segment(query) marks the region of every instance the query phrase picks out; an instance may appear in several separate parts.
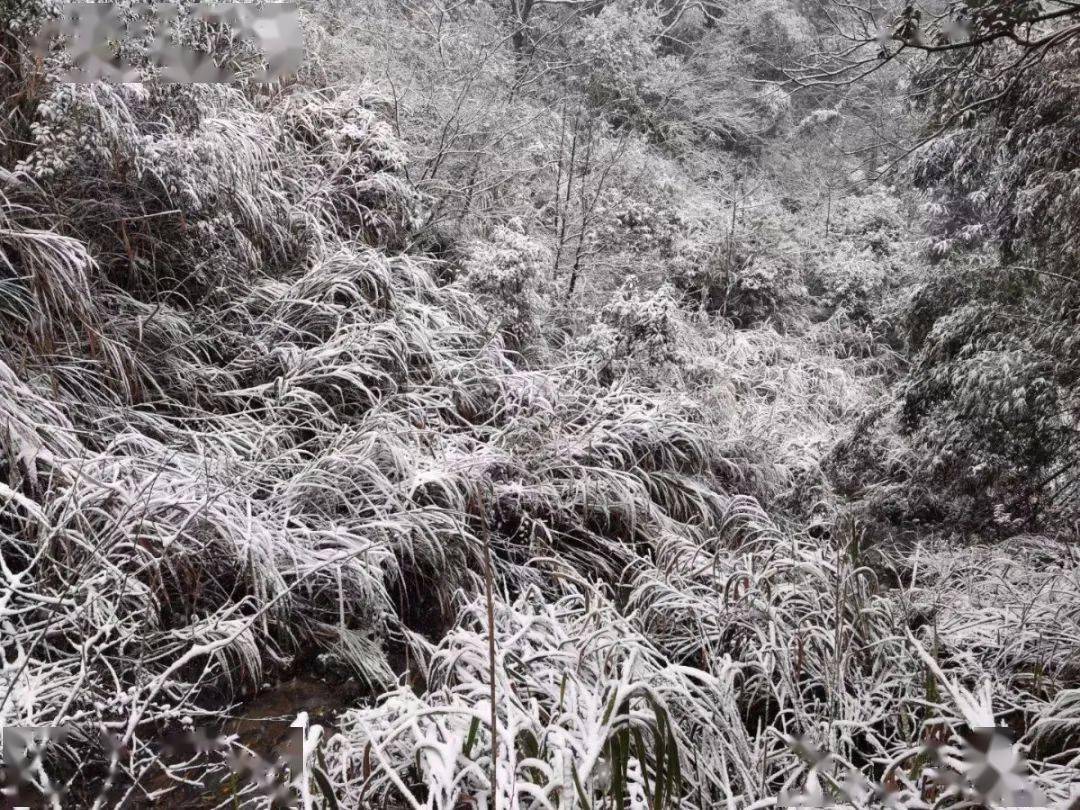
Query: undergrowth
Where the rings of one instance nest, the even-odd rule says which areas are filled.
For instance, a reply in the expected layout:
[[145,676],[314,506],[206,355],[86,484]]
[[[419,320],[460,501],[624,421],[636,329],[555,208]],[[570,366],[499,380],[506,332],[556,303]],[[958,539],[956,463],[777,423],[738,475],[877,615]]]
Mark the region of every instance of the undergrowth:
[[[688,313],[669,288],[641,296],[627,284],[582,338],[524,357],[529,329],[506,332],[488,297],[520,295],[518,319],[537,329],[537,290],[514,251],[545,257],[516,227],[502,230],[503,252],[473,244],[461,278],[412,243],[430,201],[405,179],[406,155],[373,88],[247,87],[59,84],[39,75],[23,146],[0,170],[0,628],[0,726],[72,728],[22,774],[52,806],[171,800],[173,789],[222,771],[220,750],[180,760],[158,755],[166,733],[215,724],[223,712],[298,668],[365,680],[374,700],[346,711],[311,760],[322,791],[346,806],[553,808],[763,808],[798,794],[838,796],[841,782],[865,805],[881,784],[898,807],[942,806],[972,799],[971,784],[943,785],[942,772],[967,774],[965,738],[982,726],[1008,723],[1033,765],[1025,787],[1062,806],[1079,783],[1076,561],[1044,538],[985,559],[930,545],[902,560],[867,543],[857,524],[838,517],[821,463],[842,427],[866,411],[899,360],[842,313],[795,331],[737,330],[715,313]],[[248,784],[232,798],[256,806],[271,801]],[[22,58],[17,76],[46,69]],[[404,650],[408,673],[389,663]]]

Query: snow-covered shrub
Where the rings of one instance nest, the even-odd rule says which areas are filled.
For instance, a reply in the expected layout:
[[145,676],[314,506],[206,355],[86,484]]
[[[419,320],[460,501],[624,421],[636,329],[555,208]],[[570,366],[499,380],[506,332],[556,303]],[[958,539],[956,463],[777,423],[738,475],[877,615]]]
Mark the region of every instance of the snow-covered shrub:
[[832,214],[833,233],[858,249],[869,249],[876,257],[894,257],[910,261],[914,260],[916,252],[911,249],[908,203],[895,189],[877,184],[862,193],[847,195],[836,201]]
[[593,237],[599,245],[607,249],[631,249],[637,252],[656,251],[663,255],[670,255],[679,237],[687,230],[689,224],[675,202],[654,178],[653,184],[642,183],[642,188],[627,189],[617,188],[610,189],[601,194],[594,211],[595,224]]
[[792,109],[792,102],[791,95],[783,89],[780,84],[765,86],[753,99],[754,108],[762,118],[762,125],[763,135],[772,136],[780,134],[788,127]]
[[662,108],[670,102],[670,90],[686,79],[678,60],[660,53],[657,46],[658,35],[666,28],[662,16],[655,11],[633,2],[617,2],[604,5],[597,14],[584,16],[571,32],[568,51],[578,56],[572,75],[588,101],[616,125],[627,125],[648,133],[655,138],[671,138],[677,124],[674,116],[663,114]]
[[876,320],[881,309],[883,299],[889,287],[890,276],[899,275],[900,269],[891,262],[878,257],[868,250],[859,251],[846,243],[821,259],[807,273],[807,291],[813,304],[827,317],[840,310],[855,322],[870,323]]
[[819,324],[813,336],[822,348],[848,357],[879,360],[895,373],[897,353],[905,349],[904,324],[910,291],[923,277],[926,265],[912,248],[913,242],[907,225],[906,202],[891,189],[875,186],[866,192],[847,196],[836,201],[831,217],[832,229],[823,249],[805,261],[803,271],[811,319]]
[[[1013,529],[1013,521],[1043,520],[1069,526],[1080,509],[1074,470],[1078,462],[1075,419],[1080,377],[1076,314],[1080,309],[1077,242],[1078,94],[1075,78],[1080,50],[1072,36],[1059,37],[1075,20],[1048,22],[1044,37],[1056,44],[1032,71],[1014,69],[1023,47],[1008,39],[998,47],[972,50],[964,69],[938,82],[939,59],[929,60],[915,78],[927,87],[930,114],[941,118],[945,132],[914,154],[913,180],[929,196],[929,255],[942,263],[911,305],[911,337],[919,352],[903,402],[914,423],[925,431],[925,458],[946,482],[954,475],[965,503],[999,507],[997,523]],[[985,5],[968,22],[975,32],[1018,24],[1037,8],[1027,3]],[[978,115],[952,116],[960,109],[978,111]]]
[[666,366],[678,360],[679,308],[674,288],[666,285],[654,291],[639,289],[636,279],[632,277],[624,282],[601,311],[599,318],[586,333],[574,341],[570,351],[579,354],[586,363],[599,371],[602,379],[609,380],[631,371],[640,375],[642,380],[658,380]]
[[833,490],[844,498],[847,513],[857,516],[865,530],[868,544],[885,543],[898,526],[932,524],[941,518],[940,505],[930,492],[912,482],[912,472],[919,460],[901,434],[898,424],[897,405],[890,398],[869,405],[863,415],[839,437],[822,460],[822,467]]
[[309,146],[320,181],[313,191],[324,205],[332,207],[342,234],[359,233],[367,242],[400,249],[406,235],[420,223],[426,201],[401,175],[408,161],[404,147],[383,117],[387,110],[387,100],[364,85],[354,85],[343,91],[306,94],[289,99],[283,106],[282,115],[286,132]]
[[949,518],[959,527],[996,513],[1006,532],[1040,519],[1045,505],[1052,505],[1059,485],[1054,470],[1073,454],[1072,432],[1059,418],[1064,407],[1061,390],[1055,379],[1055,357],[1041,346],[1005,330],[1008,314],[991,307],[968,305],[938,320],[926,339],[924,347],[902,390],[904,416],[922,454],[920,473],[931,487],[945,487],[950,493]]
[[819,108],[812,111],[799,120],[794,129],[794,134],[799,137],[806,137],[840,120],[840,113],[834,109]]
[[730,279],[723,313],[741,327],[748,327],[779,315],[792,303],[798,294],[800,285],[796,270],[786,261],[765,255],[750,254],[734,268]]
[[801,251],[799,237],[790,216],[769,199],[758,200],[751,194],[740,202],[732,222],[732,209],[719,210],[704,208],[684,218],[685,225],[673,243],[665,268],[670,281],[685,295],[685,305],[724,315],[741,328],[748,328],[769,320],[784,325],[798,314],[805,298],[803,270],[795,261]]
[[797,267],[783,255],[793,247],[786,242],[775,218],[758,213],[745,231],[718,233],[715,227],[710,228],[708,221],[687,228],[674,244],[668,268],[671,282],[684,294],[687,305],[722,314],[741,327],[749,327],[771,318],[784,321],[798,308],[803,294],[801,276]]
[[663,25],[657,14],[625,2],[617,2],[604,6],[598,14],[585,17],[573,30],[573,50],[585,55],[590,61],[579,68],[598,89],[615,94],[617,98],[629,98],[635,94],[639,83],[657,60],[653,33]]
[[696,305],[709,312],[721,311],[733,280],[733,267],[745,258],[732,243],[716,243],[691,236],[676,242],[671,266],[671,283],[685,296],[688,307]]
[[763,0],[750,5],[738,7],[730,26],[729,37],[742,45],[751,53],[748,68],[752,76],[777,78],[777,66],[796,55],[814,47],[813,24],[808,16],[800,12],[800,7],[780,0]]
[[1017,268],[988,275],[986,258],[942,265],[915,293],[907,309],[907,336],[916,356],[899,392],[905,428],[910,431],[920,454],[919,482],[944,496],[944,515],[958,527],[971,527],[983,520],[991,531],[1011,532],[1021,525],[1068,518],[1075,505],[1070,506],[1071,477],[1066,474],[1077,451],[1074,432],[1063,418],[1076,380],[1075,355],[1078,335],[1047,317],[1030,269]]
[[506,224],[497,226],[488,239],[475,239],[464,247],[463,273],[465,286],[475,293],[486,308],[511,349],[527,355],[538,349],[542,338],[540,330],[546,316],[545,283],[550,274],[553,258],[550,251],[542,242],[526,234],[520,220],[512,220]]

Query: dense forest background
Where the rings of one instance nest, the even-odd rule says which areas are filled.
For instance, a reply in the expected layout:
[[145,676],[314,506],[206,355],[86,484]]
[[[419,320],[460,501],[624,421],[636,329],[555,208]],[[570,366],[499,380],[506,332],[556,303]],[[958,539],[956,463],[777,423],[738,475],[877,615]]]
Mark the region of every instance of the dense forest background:
[[1075,805],[1080,787],[1080,241],[1080,4],[946,0],[916,4],[814,0],[303,0],[304,60],[296,76],[260,83],[260,50],[180,8],[177,41],[223,60],[238,78],[228,84],[157,83],[146,35],[109,43],[110,53],[145,69],[145,83],[69,83],[63,42],[35,50],[34,35],[60,8],[50,0],[0,0],[0,726],[5,727],[4,801],[52,807],[661,808],[757,810],[792,803],[917,807]]

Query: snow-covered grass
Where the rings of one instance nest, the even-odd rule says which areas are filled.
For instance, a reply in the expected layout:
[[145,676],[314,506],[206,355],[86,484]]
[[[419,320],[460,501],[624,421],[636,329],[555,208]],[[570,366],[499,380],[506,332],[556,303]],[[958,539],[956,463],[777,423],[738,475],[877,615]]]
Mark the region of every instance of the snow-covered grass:
[[[0,718],[4,725],[79,727],[62,757],[48,756],[35,781],[70,779],[73,789],[95,791],[106,778],[136,795],[168,764],[156,756],[151,741],[181,721],[204,723],[290,669],[315,666],[359,676],[377,690],[394,681],[382,643],[406,633],[401,621],[418,616],[433,627],[453,616],[456,593],[479,591],[479,526],[490,523],[500,581],[545,583],[551,570],[614,583],[628,563],[674,536],[701,539],[718,526],[731,495],[719,482],[737,477],[708,422],[677,401],[625,387],[601,387],[570,365],[536,373],[516,370],[484,328],[486,317],[463,287],[437,285],[431,259],[399,251],[419,200],[397,178],[402,152],[357,91],[292,94],[270,100],[225,87],[161,88],[56,85],[32,157],[3,175],[3,349],[0,355],[5,483],[0,489],[3,667],[0,673]],[[96,740],[102,725],[122,743],[110,752]]]
[[[320,777],[346,807],[384,801],[420,807],[763,808],[801,791],[832,791],[849,770],[890,787],[899,806],[930,807],[944,794],[930,776],[932,742],[946,768],[962,769],[963,735],[976,724],[1009,723],[1035,764],[1031,782],[1058,804],[1079,781],[1076,558],[1042,537],[983,554],[932,546],[901,562],[865,545],[858,525],[841,521],[812,539],[795,518],[762,507],[827,494],[817,465],[841,426],[871,405],[876,384],[851,376],[835,355],[805,353],[806,340],[767,329],[703,336],[693,328],[652,383],[607,379],[576,348],[542,368],[516,367],[475,296],[409,243],[425,202],[403,179],[404,154],[370,89],[249,91],[234,87],[54,86],[42,91],[28,156],[0,177],[0,726],[71,726],[26,775],[59,808],[62,782],[78,802],[109,806],[146,794],[167,806],[170,787],[221,770],[221,759],[180,762],[159,756],[166,733],[208,724],[286,673],[302,670],[365,680],[374,700],[345,712],[317,756]],[[407,652],[408,674],[393,671],[387,649]],[[237,800],[268,803],[246,787]]]
[[[455,629],[422,659],[424,692],[402,686],[366,708],[348,711],[330,745],[330,774],[350,805],[388,794],[414,808],[654,807],[658,768],[676,781],[671,795],[658,806],[751,808],[802,802],[867,806],[882,801],[911,809],[964,799],[1008,806],[1033,797],[1063,808],[1080,785],[1075,688],[1047,698],[1068,674],[1041,669],[1042,685],[1025,683],[1014,661],[1005,658],[1018,639],[1001,638],[996,649],[977,648],[944,630],[954,615],[937,597],[957,557],[924,557],[897,588],[884,588],[852,531],[830,544],[781,535],[762,514],[746,508],[730,519],[744,530],[709,547],[691,547],[674,540],[654,563],[640,559],[621,600],[608,590],[573,586],[557,602],[530,588],[511,603],[500,602],[495,621],[497,731],[493,757],[489,720],[491,673],[486,659],[488,625],[481,600],[466,603]],[[990,753],[981,753],[971,735],[997,725],[1019,730],[1019,745],[998,736]],[[1052,617],[1032,615],[1023,632],[1049,635],[1056,627]],[[962,603],[979,592],[982,582],[955,585],[951,601]],[[668,724],[673,745],[660,756],[658,739]],[[1063,579],[1048,588],[1067,588],[1075,606],[1076,589]],[[991,779],[994,766],[1008,778]],[[1018,709],[1027,720],[1017,728]]]
[[713,674],[671,664],[619,614],[600,589],[589,589],[554,600],[535,589],[528,589],[511,603],[500,601],[495,612],[497,723],[494,746],[491,735],[486,612],[481,602],[467,603],[456,627],[429,655],[425,663],[426,693],[422,698],[406,686],[382,696],[374,707],[346,712],[341,721],[341,731],[330,743],[330,776],[343,786],[345,802],[357,806],[365,795],[374,802],[386,793],[403,799],[412,807],[457,808],[465,800],[496,801],[500,807],[554,807],[588,803],[597,792],[627,799],[633,807],[662,806],[675,800],[682,783],[681,767],[694,743],[683,731],[692,722],[712,723],[710,704],[723,704],[730,694],[732,670]]

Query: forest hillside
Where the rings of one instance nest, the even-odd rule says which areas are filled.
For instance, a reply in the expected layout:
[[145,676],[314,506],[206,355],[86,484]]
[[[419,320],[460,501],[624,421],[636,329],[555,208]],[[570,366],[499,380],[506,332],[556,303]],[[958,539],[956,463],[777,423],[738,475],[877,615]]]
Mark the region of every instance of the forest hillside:
[[[936,0],[914,4],[825,0],[302,0],[303,56],[295,73],[264,81],[265,52],[191,6],[175,6],[174,39],[231,71],[230,81],[170,82],[147,32],[100,43],[102,57],[138,67],[140,81],[73,81],[70,42],[36,36],[69,13],[55,0],[0,0],[0,807],[754,810],[792,805],[920,808],[1076,806],[1080,798],[1080,242],[1079,5],[1061,1]],[[146,10],[121,0],[116,19],[134,24]]]

